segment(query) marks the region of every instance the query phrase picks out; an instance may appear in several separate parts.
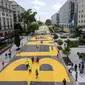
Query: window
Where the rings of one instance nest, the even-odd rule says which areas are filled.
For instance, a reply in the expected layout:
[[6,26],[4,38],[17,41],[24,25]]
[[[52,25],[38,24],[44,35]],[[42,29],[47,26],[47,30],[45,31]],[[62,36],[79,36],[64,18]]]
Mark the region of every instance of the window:
[[85,19],[84,22],[85,24]]
[[79,22],[80,24],[80,19]]
[[9,30],[9,18],[7,18],[7,24]]
[[81,23],[83,23],[83,20],[81,20]]
[[0,18],[0,31],[1,29],[1,16]]
[[3,26],[5,30],[6,28],[6,26],[5,17],[3,17]]
[[81,15],[81,18],[83,18],[83,15]]
[[82,11],[83,13],[83,10]]
[[79,17],[80,19],[80,14]]

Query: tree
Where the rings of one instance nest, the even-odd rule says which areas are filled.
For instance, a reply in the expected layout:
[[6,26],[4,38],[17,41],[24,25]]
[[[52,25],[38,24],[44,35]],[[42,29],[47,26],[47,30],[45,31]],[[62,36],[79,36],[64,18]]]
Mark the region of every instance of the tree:
[[38,22],[39,25],[43,25],[43,22],[39,21]]
[[81,26],[78,26],[75,30],[75,35],[76,37],[80,37],[81,33],[82,33]]
[[19,33],[23,32],[22,26],[18,23],[19,24],[14,24],[15,35],[17,33]]
[[47,19],[45,23],[47,25],[51,25],[51,20],[49,19]]
[[15,36],[15,44],[19,49],[20,43],[20,39],[19,34]]
[[33,22],[32,24],[31,22],[30,29],[31,27],[30,32],[33,32],[34,34],[35,30],[38,30],[39,28],[39,24],[37,22]]
[[67,65],[68,63],[68,57],[70,53],[70,49],[69,46],[70,40],[67,40],[67,47],[65,47],[62,51],[63,54],[67,55]]
[[22,22],[23,20],[25,24],[26,22],[28,31],[31,30],[30,26],[32,22],[36,22],[35,15],[36,17],[37,12],[32,12],[32,9],[28,9],[28,10],[21,14],[21,15]]
[[58,40],[57,43],[59,43],[57,44],[61,46],[63,43],[63,41],[62,40]]

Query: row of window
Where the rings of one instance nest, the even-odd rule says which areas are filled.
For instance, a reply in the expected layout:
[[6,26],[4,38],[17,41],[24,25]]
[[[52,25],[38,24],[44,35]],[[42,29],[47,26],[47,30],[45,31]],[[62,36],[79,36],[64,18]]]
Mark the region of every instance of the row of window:
[[[12,27],[12,19],[7,18],[3,17],[2,20],[3,18],[3,25],[5,30],[6,28],[6,21],[7,23],[8,28],[11,24]],[[1,21],[2,23],[1,16],[0,19],[0,27],[2,27]],[[10,21],[10,25],[9,23]]]
[[85,15],[81,15],[81,17],[79,14],[79,18],[84,18],[85,16]]
[[[11,14],[7,14],[6,12],[6,16],[10,16],[11,18]],[[2,15],[5,16],[5,13],[3,12],[2,11]]]
[[80,11],[79,12],[79,13],[83,13],[83,10],[82,10]]
[[85,20],[80,20],[77,22],[81,23],[85,23]]

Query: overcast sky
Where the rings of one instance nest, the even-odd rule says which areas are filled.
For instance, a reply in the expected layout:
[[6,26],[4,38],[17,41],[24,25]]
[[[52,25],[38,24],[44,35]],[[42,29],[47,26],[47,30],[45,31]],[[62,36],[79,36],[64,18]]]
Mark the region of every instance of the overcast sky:
[[30,8],[34,11],[36,11],[38,13],[36,17],[37,17],[38,21],[39,20],[39,16],[41,21],[45,21],[46,19],[51,18],[51,16],[55,13],[59,11],[59,9],[63,4],[63,2],[64,4],[66,0],[15,0],[18,4],[25,8],[26,10]]

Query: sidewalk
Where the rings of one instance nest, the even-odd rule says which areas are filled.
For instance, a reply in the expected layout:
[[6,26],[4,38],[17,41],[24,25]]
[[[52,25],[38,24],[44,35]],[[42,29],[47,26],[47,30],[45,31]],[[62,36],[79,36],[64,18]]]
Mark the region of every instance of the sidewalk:
[[[3,60],[5,63],[4,67],[5,66],[9,63],[10,58],[9,60],[9,58],[5,59],[5,53],[9,53],[9,49],[7,50],[0,55],[0,72],[3,68],[2,63]],[[15,44],[13,44],[13,46],[11,48],[11,54],[12,52],[11,57],[12,59],[16,54],[16,53],[20,51],[16,51],[16,47],[17,48]],[[22,47],[22,43],[23,45],[27,42],[29,42],[27,41],[31,39],[30,38],[32,37],[28,36],[28,40],[27,40],[27,36],[26,36],[21,40],[20,44],[21,42],[20,47],[21,49]]]
[[[85,53],[85,48],[71,48],[71,54],[69,56],[70,59],[74,65],[77,64],[78,66],[81,61],[81,59],[79,59],[79,55],[78,57],[77,52],[83,53],[84,51]],[[84,68],[84,73],[82,74],[81,75],[78,67],[77,71],[78,69],[78,81],[77,82],[81,85],[85,85],[85,67]],[[75,71],[73,71],[72,74],[75,80]],[[85,62],[84,65],[85,66]]]

